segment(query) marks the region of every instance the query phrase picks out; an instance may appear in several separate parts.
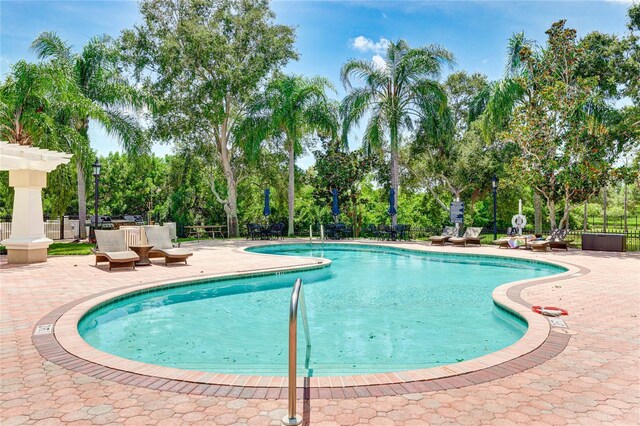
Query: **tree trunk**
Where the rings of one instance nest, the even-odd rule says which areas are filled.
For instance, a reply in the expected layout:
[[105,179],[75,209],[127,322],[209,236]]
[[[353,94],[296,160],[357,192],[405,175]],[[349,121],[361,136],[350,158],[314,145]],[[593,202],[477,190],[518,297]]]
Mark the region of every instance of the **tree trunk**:
[[87,214],[86,201],[86,184],[85,175],[83,167],[82,159],[76,157],[77,184],[78,200],[79,228],[79,236],[81,240],[87,237],[86,232],[86,218]]
[[[398,206],[399,184],[399,176],[398,155],[397,150],[392,147],[391,152],[391,188],[395,191],[394,203],[394,207],[397,213]],[[392,222],[392,226],[397,226],[397,214],[391,217]]]
[[294,236],[294,211],[295,189],[295,147],[293,141],[290,141],[289,146],[289,159],[288,170],[289,174],[288,191],[288,236]]
[[223,138],[217,142],[224,173],[227,183],[227,198],[224,207],[225,213],[227,217],[227,223],[228,237],[239,237],[239,230],[237,206],[237,184],[233,170],[231,166],[229,154],[226,142],[226,138]]
[[550,230],[552,231],[556,229],[557,227],[556,220],[556,216],[555,218],[556,213],[555,202],[551,200],[547,200],[547,205],[549,212],[549,218]]
[[540,194],[534,189],[534,234],[542,234],[542,217],[541,206],[542,202]]
[[602,191],[603,191],[603,231],[607,231],[607,190],[606,186],[605,186]]
[[624,197],[623,201],[624,221],[624,232],[627,233],[628,231],[628,212],[627,208],[628,200],[627,183],[625,182],[624,182]]
[[588,204],[588,200],[586,200],[584,201],[583,220],[583,231],[585,231],[586,233],[588,226],[588,210],[587,212]]
[[569,223],[570,207],[570,203],[566,198],[565,200],[565,204],[563,214],[563,216],[560,222],[560,228],[567,229],[569,229]]

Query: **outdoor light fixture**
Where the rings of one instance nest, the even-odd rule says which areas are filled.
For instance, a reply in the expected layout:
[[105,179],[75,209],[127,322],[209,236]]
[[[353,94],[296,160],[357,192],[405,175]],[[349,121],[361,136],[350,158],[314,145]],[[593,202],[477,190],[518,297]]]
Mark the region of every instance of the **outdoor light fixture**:
[[494,240],[498,239],[497,238],[497,196],[498,178],[494,175],[491,180],[492,180],[493,203],[493,228]]
[[99,177],[100,175],[101,166],[97,157],[96,159],[92,166],[93,168],[93,176],[95,177]]
[[101,166],[97,157],[92,166],[93,170],[94,182],[94,222],[93,231],[94,229],[93,239],[95,242],[95,230],[98,226],[98,191],[99,181]]

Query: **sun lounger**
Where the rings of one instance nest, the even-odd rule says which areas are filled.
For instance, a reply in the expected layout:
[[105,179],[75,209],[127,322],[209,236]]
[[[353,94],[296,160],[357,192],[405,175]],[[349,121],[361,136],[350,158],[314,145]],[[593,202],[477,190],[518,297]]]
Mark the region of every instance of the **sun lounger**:
[[462,237],[452,237],[448,240],[455,246],[465,246],[468,244],[474,244],[481,245],[481,239],[479,236],[482,230],[482,227],[467,227]]
[[544,240],[530,242],[529,245],[535,251],[545,251],[556,248],[568,250],[568,246],[571,241],[566,239],[566,237],[569,231],[568,229],[556,229]]
[[456,228],[449,226],[445,226],[440,236],[430,236],[431,245],[443,245],[456,235]]
[[125,230],[95,230],[95,234],[97,245],[94,253],[95,257],[96,265],[101,262],[108,262],[109,266],[109,271],[114,267],[131,267],[135,270],[135,262],[139,260],[139,256],[128,248],[126,240]]
[[192,251],[182,248],[175,248],[172,243],[169,228],[161,226],[144,226],[146,236],[149,244],[154,246],[149,253],[149,258],[155,258],[164,257],[165,261],[165,265],[172,263],[183,262],[187,265],[187,258],[193,255]]
[[522,248],[530,248],[530,243],[537,240],[535,235],[526,235],[521,237],[511,236],[507,236],[493,241],[493,244],[497,245],[501,248],[513,249]]

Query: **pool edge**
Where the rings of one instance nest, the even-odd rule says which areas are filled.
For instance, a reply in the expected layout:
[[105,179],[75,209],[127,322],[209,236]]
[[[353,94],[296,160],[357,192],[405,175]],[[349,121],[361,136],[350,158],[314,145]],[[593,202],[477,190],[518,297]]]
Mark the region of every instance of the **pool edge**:
[[[418,370],[364,375],[299,378],[298,387],[309,387],[315,393],[336,397],[379,396],[393,394],[419,392],[467,386],[508,376],[540,364],[561,352],[569,341],[570,336],[551,328],[547,319],[530,311],[530,304],[520,297],[521,291],[530,286],[570,278],[577,272],[588,273],[588,269],[563,262],[546,260],[542,262],[569,269],[564,272],[550,276],[508,283],[495,288],[492,295],[495,303],[520,316],[530,325],[523,337],[510,346],[479,358],[455,364]],[[206,279],[242,276],[238,274],[217,274],[211,277],[200,277],[196,280],[178,280],[141,284],[106,291],[63,305],[40,320],[37,325],[55,323],[55,334],[32,336],[33,343],[44,358],[72,370],[107,380],[150,388],[179,392],[251,398],[278,398],[286,392],[285,377],[229,375],[176,369],[127,360],[97,350],[84,341],[77,331],[77,321],[97,305],[120,295],[157,287]],[[251,275],[279,271],[291,271],[328,266],[328,262],[323,266],[313,265],[252,271]],[[511,256],[486,255],[490,257],[505,257],[519,260]],[[266,255],[261,253],[244,252],[253,255]],[[368,243],[367,245],[392,246]]]

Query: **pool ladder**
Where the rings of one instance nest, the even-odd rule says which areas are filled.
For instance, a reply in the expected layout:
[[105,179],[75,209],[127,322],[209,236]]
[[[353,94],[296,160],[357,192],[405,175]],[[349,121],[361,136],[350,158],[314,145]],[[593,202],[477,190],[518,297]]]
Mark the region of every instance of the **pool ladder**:
[[303,418],[296,414],[297,370],[297,323],[298,305],[300,301],[303,326],[307,344],[307,358],[306,363],[308,363],[311,344],[310,340],[307,316],[303,288],[303,282],[299,277],[295,282],[291,296],[289,316],[289,347],[288,386],[288,414],[282,418],[282,423],[289,426],[296,425],[301,425],[303,422]]

